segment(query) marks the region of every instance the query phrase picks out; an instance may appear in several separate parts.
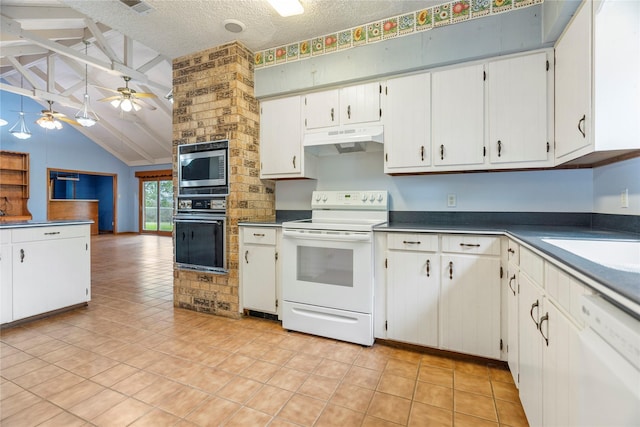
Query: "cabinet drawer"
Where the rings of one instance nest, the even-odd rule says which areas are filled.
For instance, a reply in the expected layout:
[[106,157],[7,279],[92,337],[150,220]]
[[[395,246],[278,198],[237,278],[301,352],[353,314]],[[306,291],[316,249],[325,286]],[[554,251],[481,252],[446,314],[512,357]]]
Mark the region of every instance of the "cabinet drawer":
[[543,287],[544,279],[544,262],[542,258],[531,251],[521,246],[520,251],[520,270],[529,276],[538,286]]
[[22,242],[37,241],[61,239],[80,237],[88,237],[90,234],[90,224],[85,225],[61,226],[38,227],[13,229],[12,240],[15,243]]
[[580,312],[580,299],[582,295],[587,295],[592,294],[592,291],[576,279],[550,263],[545,262],[545,286],[548,296],[555,301],[555,304],[571,315],[574,322],[581,326],[584,326]]
[[438,249],[438,235],[422,233],[388,233],[387,240],[388,249],[397,250],[405,250],[427,252],[436,252]]
[[0,230],[0,244],[2,244],[2,245],[11,243],[11,230],[5,229],[4,230]]
[[500,238],[493,236],[459,235],[442,235],[442,252],[475,254],[482,255],[500,255]]
[[258,227],[245,228],[243,230],[243,243],[272,245],[276,245],[276,231],[274,228]]
[[509,239],[508,241],[508,245],[507,252],[508,262],[515,265],[519,265],[520,261],[520,248],[518,244],[514,241]]

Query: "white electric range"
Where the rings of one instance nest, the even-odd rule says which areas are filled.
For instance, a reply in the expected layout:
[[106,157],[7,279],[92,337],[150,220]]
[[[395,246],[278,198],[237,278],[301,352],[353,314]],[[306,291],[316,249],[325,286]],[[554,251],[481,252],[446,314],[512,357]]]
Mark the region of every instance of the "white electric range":
[[283,222],[282,262],[283,266],[282,288],[283,302],[283,328],[370,346],[373,344],[374,271],[373,264],[373,227],[388,221],[388,193],[384,191],[314,191],[312,195],[312,218],[307,220]]

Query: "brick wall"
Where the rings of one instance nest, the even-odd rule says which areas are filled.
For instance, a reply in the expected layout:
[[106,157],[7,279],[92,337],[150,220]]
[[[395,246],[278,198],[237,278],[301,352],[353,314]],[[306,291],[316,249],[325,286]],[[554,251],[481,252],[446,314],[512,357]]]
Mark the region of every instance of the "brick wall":
[[259,104],[254,94],[253,54],[240,43],[236,42],[178,58],[173,61],[173,171],[175,188],[177,173],[176,153],[178,145],[224,139],[229,139],[229,161],[230,193],[227,199],[227,256],[228,274],[223,275],[174,269],[174,305],[188,309],[231,317],[239,317],[239,278],[238,269],[239,247],[238,221],[275,221],[275,184],[271,181],[262,181],[259,177]]

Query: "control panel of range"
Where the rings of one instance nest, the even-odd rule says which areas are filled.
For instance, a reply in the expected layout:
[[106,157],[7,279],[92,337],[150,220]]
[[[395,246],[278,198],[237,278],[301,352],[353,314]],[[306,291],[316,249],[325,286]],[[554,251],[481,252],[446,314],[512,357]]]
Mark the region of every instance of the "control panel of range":
[[200,199],[202,198],[194,199],[189,199],[179,198],[178,201],[178,211],[215,211],[217,212],[226,210],[226,199],[224,198]]
[[330,209],[371,210],[388,210],[388,193],[385,189],[380,191],[314,191],[312,194],[312,209]]

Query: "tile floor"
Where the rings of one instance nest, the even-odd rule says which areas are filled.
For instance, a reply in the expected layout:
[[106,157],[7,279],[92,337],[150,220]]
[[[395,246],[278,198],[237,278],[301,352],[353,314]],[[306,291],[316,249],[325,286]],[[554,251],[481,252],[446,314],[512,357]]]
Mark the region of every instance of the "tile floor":
[[1,331],[0,349],[0,425],[5,426],[220,426],[527,426],[510,373],[500,366],[485,365],[376,344],[370,348],[282,330],[277,322],[254,319],[232,320],[173,308],[172,299],[171,238],[146,235],[94,236],[92,251],[92,300],[90,306]]

